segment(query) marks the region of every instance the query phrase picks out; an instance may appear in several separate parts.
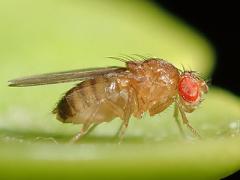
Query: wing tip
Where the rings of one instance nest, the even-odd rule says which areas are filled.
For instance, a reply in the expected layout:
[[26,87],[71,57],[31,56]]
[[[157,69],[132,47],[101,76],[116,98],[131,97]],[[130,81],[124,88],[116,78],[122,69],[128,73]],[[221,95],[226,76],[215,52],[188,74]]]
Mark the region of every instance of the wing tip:
[[18,82],[15,80],[9,80],[8,83],[8,87],[22,87],[25,85]]
[[8,83],[9,88],[10,87],[14,87],[15,85],[14,81],[13,80],[9,80]]

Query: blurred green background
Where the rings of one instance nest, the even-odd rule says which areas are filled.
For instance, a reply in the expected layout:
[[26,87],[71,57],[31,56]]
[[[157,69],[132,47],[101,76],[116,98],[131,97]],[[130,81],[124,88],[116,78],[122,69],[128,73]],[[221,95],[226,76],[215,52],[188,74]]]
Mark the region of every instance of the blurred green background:
[[181,138],[173,118],[173,107],[169,107],[166,111],[152,118],[146,114],[142,120],[138,121],[132,118],[123,143],[119,146],[113,137],[120,123],[119,119],[101,125],[80,143],[71,145],[66,142],[79,130],[80,126],[59,123],[50,112],[58,100],[74,83],[26,88],[10,88],[6,85],[8,80],[16,77],[34,74],[90,67],[98,67],[124,64],[104,57],[137,54],[154,56],[166,59],[181,69],[181,63],[186,67],[200,72],[206,78],[211,78],[211,73],[214,67],[215,54],[212,46],[200,33],[166,11],[147,1],[110,1],[44,0],[40,1],[22,0],[0,0],[0,98],[0,178],[10,178],[33,177],[37,179],[56,177],[60,179],[78,178],[110,178],[121,179],[125,178],[154,179],[164,178],[205,179],[217,179],[227,176],[240,168],[240,99],[223,90],[216,87],[210,87],[210,91],[200,108],[187,116],[192,124],[203,135],[203,140],[192,139],[190,131],[186,130],[190,137],[185,141]]

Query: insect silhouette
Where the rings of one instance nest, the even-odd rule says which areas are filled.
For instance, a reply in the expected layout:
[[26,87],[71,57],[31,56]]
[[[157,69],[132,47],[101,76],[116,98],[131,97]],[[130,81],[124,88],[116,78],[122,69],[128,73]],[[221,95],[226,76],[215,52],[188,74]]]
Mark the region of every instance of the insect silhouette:
[[[133,116],[140,119],[144,112],[148,112],[151,117],[163,111],[174,102],[175,104],[174,116],[181,133],[184,135],[182,124],[185,124],[192,132],[196,136],[200,136],[198,132],[191,126],[187,118],[186,113],[190,113],[194,111],[202,101],[202,95],[208,92],[208,87],[206,82],[194,71],[181,71],[170,63],[162,59],[141,57],[137,58],[126,59],[122,58],[115,58],[125,63],[126,67],[110,67],[83,69],[70,71],[51,73],[26,77],[10,80],[9,86],[16,87],[21,87],[61,83],[75,81],[81,82],[68,91],[60,100],[52,112],[56,114],[56,118],[63,123],[83,124],[80,132],[71,140],[74,142],[89,132],[99,124],[103,122],[108,122],[118,117],[123,121],[117,133],[121,141],[128,126],[130,117]],[[178,118],[180,112],[182,123]]]

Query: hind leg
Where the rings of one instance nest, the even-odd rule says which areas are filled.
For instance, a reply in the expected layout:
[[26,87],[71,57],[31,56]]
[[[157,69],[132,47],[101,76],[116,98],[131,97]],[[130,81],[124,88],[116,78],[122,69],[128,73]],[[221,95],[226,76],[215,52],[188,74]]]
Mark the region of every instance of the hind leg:
[[94,124],[90,127],[89,125],[84,125],[80,131],[81,132],[79,132],[71,139],[70,143],[74,143],[81,139],[82,137],[86,136],[92,132],[98,124]]
[[86,129],[86,127],[83,127],[80,131],[80,132],[75,135],[71,140],[70,142],[74,143],[75,142],[76,142],[81,138],[86,136],[92,132],[96,127],[98,124],[93,124],[92,126]]
[[99,106],[101,105],[97,105],[96,107],[89,116],[83,125],[83,126],[80,131],[80,132],[75,135],[71,140],[70,143],[72,143],[76,142],[81,138],[84,136],[88,135],[88,134],[94,130],[94,128],[99,124],[93,124],[91,121],[95,116],[99,109]]

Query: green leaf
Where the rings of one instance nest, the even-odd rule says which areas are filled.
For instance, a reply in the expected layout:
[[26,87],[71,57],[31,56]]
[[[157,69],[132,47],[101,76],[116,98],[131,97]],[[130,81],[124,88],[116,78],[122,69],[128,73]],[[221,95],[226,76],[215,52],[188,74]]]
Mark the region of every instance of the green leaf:
[[66,84],[28,88],[7,88],[7,80],[19,76],[54,71],[103,66],[121,65],[119,61],[110,60],[103,57],[136,54],[156,56],[167,60],[180,68],[181,64],[198,71],[206,77],[210,76],[214,63],[214,53],[212,47],[207,40],[190,27],[164,10],[147,1],[78,1],[52,0],[34,1],[1,0],[0,5],[0,20],[1,24],[0,33],[0,57],[3,61],[0,68],[0,92],[1,96],[0,107],[0,177],[18,179],[31,176],[35,179],[48,179],[56,178],[61,179],[86,178],[124,179],[128,178],[149,179],[182,179],[218,179],[228,175],[240,168],[240,136],[240,104],[239,97],[236,97],[225,91],[214,87],[210,87],[210,92],[199,109],[188,115],[189,122],[202,134],[202,140],[195,139],[187,128],[184,129],[188,135],[187,139],[182,139],[173,118],[173,107],[169,107],[166,111],[153,117],[145,115],[141,121],[132,118],[123,143],[119,146],[114,136],[120,124],[120,120],[116,119],[109,123],[104,123],[98,127],[87,137],[77,144],[67,144],[68,140],[79,131],[80,127],[72,124],[63,124],[59,122],[49,113],[63,92],[70,88],[73,84]]

